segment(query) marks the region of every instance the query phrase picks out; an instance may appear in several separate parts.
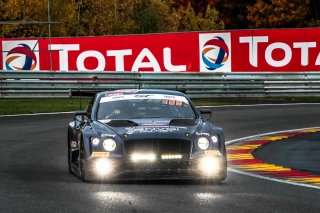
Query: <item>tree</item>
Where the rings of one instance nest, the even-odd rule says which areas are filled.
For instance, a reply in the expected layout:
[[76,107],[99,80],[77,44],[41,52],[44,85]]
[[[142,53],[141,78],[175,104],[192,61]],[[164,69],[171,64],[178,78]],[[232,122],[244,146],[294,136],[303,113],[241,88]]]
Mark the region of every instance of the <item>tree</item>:
[[196,14],[190,3],[186,8],[180,7],[179,12],[181,18],[178,30],[181,31],[203,31],[224,29],[224,23],[220,20],[219,19],[219,15],[218,11],[213,8],[210,8],[210,6],[208,6],[204,15],[202,13]]
[[253,6],[248,6],[248,15],[247,17],[251,27],[258,28],[265,28],[288,27],[303,27],[307,25],[308,14],[310,13],[309,6],[309,1],[301,0],[272,0],[270,3],[269,1],[257,0]]
[[219,11],[220,17],[224,23],[226,28],[231,29],[239,29],[248,28],[247,13],[248,12],[247,7],[251,5],[256,1],[254,0],[236,0],[238,1],[232,0],[212,0],[212,1],[211,5],[217,9]]
[[196,15],[202,14],[206,13],[208,7],[213,8],[219,12],[218,20],[224,22],[225,28],[229,29],[242,28],[247,28],[247,7],[255,2],[255,0],[212,0],[175,0],[173,6],[177,8],[181,7],[186,8],[190,4],[194,11]]
[[179,12],[181,18],[180,21],[178,31],[198,31],[199,29],[198,22],[199,24],[199,19],[191,5],[192,4],[188,4],[188,5],[185,9],[182,7],[180,7]]
[[[0,1],[1,14],[0,15],[0,20],[5,21],[47,21],[47,5],[45,1],[37,0],[32,1],[16,0],[9,0],[5,1]],[[0,25],[1,29],[0,32],[2,37],[11,37],[32,36],[39,36],[44,29],[45,29],[46,25],[37,25],[39,24],[25,25],[8,24],[6,25]]]
[[78,11],[78,24],[79,26],[77,34],[81,35],[102,35],[111,34],[112,26],[108,23],[112,23],[116,19],[116,15],[117,5],[112,6],[110,2],[114,3],[115,0],[108,1],[96,0],[82,0],[77,4],[79,4]]
[[200,19],[200,23],[199,25],[201,30],[205,30],[207,31],[211,30],[224,29],[224,23],[219,17],[219,12],[214,8],[210,8],[212,7],[208,6],[204,16]]
[[[7,0],[5,1],[0,1],[0,20],[5,21],[44,21],[44,22],[48,21],[48,2],[41,0]],[[56,36],[60,36],[74,34],[76,27],[74,24],[76,21],[76,2],[73,0],[69,1],[55,0],[51,0],[51,20],[56,21],[60,21],[60,24],[52,24],[52,35]],[[48,24],[16,24],[14,25],[10,24],[0,25],[0,35],[3,37],[10,37],[41,36],[48,36]]]
[[176,32],[178,28],[179,19],[178,15],[175,10],[169,8],[169,2],[165,2],[161,0],[142,0],[135,3],[134,7],[133,16],[133,21],[135,22],[137,29],[134,31],[137,33],[150,33],[171,32]]
[[308,26],[313,27],[319,27],[320,25],[320,1],[318,0],[310,0],[310,10]]
[[79,24],[78,23],[78,14],[77,12],[78,4],[76,0],[67,0],[69,1],[61,0],[51,0],[51,20],[59,22],[58,24],[52,24],[52,36],[76,36],[78,31]]

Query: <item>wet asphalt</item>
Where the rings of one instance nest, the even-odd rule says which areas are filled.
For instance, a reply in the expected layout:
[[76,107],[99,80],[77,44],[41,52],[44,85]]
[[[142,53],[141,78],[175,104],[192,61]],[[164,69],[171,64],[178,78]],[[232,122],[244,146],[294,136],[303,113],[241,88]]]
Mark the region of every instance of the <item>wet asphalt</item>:
[[[320,190],[285,184],[256,178],[230,172],[226,181],[219,184],[210,184],[186,181],[170,181],[122,182],[110,184],[85,183],[67,172],[67,157],[66,136],[67,124],[72,118],[72,114],[63,114],[61,115],[44,115],[13,117],[0,117],[0,212],[115,212],[291,212],[320,212]],[[320,104],[314,105],[234,107],[224,107],[212,108],[213,116],[213,122],[224,129],[227,140],[274,131],[320,126]],[[302,138],[302,143],[295,141],[287,142],[291,147],[279,144],[269,150],[263,150],[265,156],[270,160],[286,162],[293,166],[301,166],[297,162],[306,160],[308,166],[314,168],[315,162],[309,162],[320,158],[309,158],[314,151],[314,140],[309,138]],[[314,134],[314,139],[319,141],[319,135]],[[293,160],[291,156],[299,156]]]

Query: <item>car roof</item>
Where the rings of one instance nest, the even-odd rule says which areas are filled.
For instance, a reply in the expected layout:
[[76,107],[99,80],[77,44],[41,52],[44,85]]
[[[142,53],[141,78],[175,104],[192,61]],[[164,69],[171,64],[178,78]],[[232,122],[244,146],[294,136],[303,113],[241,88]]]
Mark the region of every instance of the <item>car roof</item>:
[[103,96],[106,94],[113,94],[117,93],[128,94],[160,94],[171,95],[182,96],[186,97],[184,96],[186,95],[181,92],[173,90],[154,89],[123,89],[125,90],[121,90],[107,91],[98,93],[98,96]]

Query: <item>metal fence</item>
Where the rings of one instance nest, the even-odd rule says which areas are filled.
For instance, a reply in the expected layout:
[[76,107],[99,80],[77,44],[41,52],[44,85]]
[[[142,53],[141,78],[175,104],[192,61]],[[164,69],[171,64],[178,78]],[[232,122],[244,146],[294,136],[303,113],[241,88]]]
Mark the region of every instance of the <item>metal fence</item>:
[[142,89],[146,88],[178,90],[185,92],[190,98],[217,98],[240,97],[256,97],[279,96],[320,96],[320,72],[290,73],[156,73],[134,72],[88,72],[80,71],[76,72],[18,71],[0,71],[0,98],[9,98],[60,97],[69,97],[69,90],[94,91],[110,90],[119,89]]

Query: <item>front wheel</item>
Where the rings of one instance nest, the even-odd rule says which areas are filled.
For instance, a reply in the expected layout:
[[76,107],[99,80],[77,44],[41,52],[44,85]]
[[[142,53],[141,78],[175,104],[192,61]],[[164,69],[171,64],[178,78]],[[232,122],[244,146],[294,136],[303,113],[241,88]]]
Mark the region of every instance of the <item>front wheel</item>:
[[223,165],[223,168],[221,172],[220,173],[219,178],[218,176],[217,181],[221,182],[226,180],[227,176],[227,162],[225,161]]
[[68,142],[67,147],[68,145],[68,169],[69,173],[73,173],[71,167],[71,150],[70,143],[70,139],[68,136]]
[[82,138],[80,142],[79,155],[79,166],[80,176],[82,180],[86,182],[88,181],[92,181],[92,179],[87,168],[86,163],[84,157],[85,156],[84,149],[83,141]]
[[82,159],[82,162],[80,166],[81,166],[80,169],[80,176],[83,181],[86,182],[96,181],[96,180],[92,175],[91,173],[90,175],[90,171],[86,168],[86,164]]

